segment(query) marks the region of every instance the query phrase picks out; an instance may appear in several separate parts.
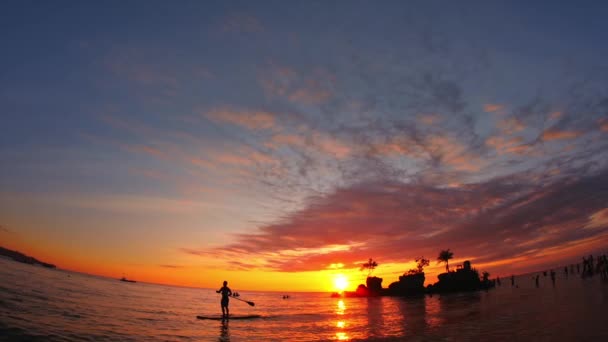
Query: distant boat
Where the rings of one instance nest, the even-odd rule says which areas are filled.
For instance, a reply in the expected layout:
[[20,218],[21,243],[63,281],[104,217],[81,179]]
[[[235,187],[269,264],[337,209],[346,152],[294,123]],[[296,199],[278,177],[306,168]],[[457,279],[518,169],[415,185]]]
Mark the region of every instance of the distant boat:
[[136,281],[135,280],[131,280],[126,278],[124,276],[120,279],[118,280],[125,282],[136,283]]

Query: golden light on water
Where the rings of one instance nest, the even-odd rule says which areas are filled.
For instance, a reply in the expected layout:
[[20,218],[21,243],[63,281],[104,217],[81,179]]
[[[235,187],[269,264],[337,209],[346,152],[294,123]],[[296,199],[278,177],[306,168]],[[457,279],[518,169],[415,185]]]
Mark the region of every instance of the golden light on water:
[[339,340],[349,340],[349,338],[347,334],[343,332],[337,332],[336,335],[336,339]]
[[[344,330],[346,327],[346,321],[342,319],[344,317],[340,317],[340,319],[336,322],[336,326],[337,330],[335,339],[338,340],[348,340],[350,339],[348,335]],[[344,315],[346,307],[344,301],[341,299],[337,301],[337,303],[336,314],[340,316]]]
[[340,299],[337,303],[337,307],[336,312],[338,315],[343,315],[346,308],[346,307],[343,300]]

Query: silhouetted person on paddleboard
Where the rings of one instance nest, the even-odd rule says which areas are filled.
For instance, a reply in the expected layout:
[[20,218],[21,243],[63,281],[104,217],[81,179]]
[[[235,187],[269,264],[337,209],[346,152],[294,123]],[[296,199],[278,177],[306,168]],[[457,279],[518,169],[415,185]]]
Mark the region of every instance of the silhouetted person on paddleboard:
[[228,286],[227,288],[227,281],[223,281],[223,287],[216,291],[216,293],[221,293],[222,297],[221,296],[221,301],[222,317],[228,317],[229,315],[229,299],[232,294],[232,292]]

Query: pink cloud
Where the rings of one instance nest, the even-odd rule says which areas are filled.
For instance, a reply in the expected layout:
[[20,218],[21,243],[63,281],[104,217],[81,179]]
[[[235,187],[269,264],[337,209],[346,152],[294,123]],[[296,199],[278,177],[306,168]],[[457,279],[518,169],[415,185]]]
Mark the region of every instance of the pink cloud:
[[525,154],[530,151],[531,147],[529,146],[531,145],[523,144],[523,139],[520,137],[511,137],[494,136],[487,138],[485,142],[487,146],[494,148],[499,154],[519,154],[517,155]]
[[272,129],[276,124],[275,115],[271,113],[262,111],[235,110],[228,108],[221,108],[219,109],[213,110],[206,113],[205,116],[211,120],[216,122],[227,123],[235,125],[252,130]]

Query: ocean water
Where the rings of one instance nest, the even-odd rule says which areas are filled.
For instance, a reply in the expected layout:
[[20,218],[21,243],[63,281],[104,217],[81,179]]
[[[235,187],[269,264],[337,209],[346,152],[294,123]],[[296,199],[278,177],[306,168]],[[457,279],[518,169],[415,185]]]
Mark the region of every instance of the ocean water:
[[239,291],[243,299],[255,302],[254,307],[233,299],[230,303],[231,313],[242,315],[262,315],[260,319],[223,321],[196,320],[195,315],[211,315],[220,313],[219,296],[213,290],[185,288],[141,283],[126,283],[116,280],[27,265],[0,258],[0,340],[7,341],[317,341],[322,340],[425,341],[608,341],[608,323],[606,314],[608,307],[608,285],[597,277],[584,280],[577,276],[565,277],[560,271],[554,288],[549,277],[541,277],[540,288],[536,288],[531,275],[516,277],[518,288],[512,287],[506,278],[498,289],[482,292],[405,299],[397,298],[330,298],[328,293],[290,293],[291,299],[282,300],[283,293]]

